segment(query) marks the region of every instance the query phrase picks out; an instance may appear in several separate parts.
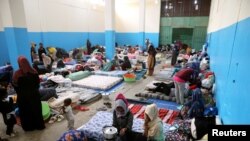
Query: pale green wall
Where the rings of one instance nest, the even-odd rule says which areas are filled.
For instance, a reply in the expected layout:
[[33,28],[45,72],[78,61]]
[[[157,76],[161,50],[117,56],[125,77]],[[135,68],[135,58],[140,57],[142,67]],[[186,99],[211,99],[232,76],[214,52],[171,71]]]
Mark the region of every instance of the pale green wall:
[[207,28],[209,17],[162,17],[160,23],[160,44],[165,45],[165,44],[169,44],[173,42],[172,39],[172,34],[173,28],[193,28],[193,36],[192,41],[189,41],[193,44],[191,44],[192,48],[194,48],[198,50],[201,49],[201,48],[205,41],[207,32]]

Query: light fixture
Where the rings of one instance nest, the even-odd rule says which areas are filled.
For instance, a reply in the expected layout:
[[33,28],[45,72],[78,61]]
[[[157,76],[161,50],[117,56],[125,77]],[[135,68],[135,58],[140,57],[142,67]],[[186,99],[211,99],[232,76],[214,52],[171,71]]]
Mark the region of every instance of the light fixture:
[[166,4],[165,9],[168,9],[168,5],[167,6]]
[[194,0],[194,4],[197,4],[199,2],[196,0]]
[[158,0],[155,0],[155,4],[158,4]]

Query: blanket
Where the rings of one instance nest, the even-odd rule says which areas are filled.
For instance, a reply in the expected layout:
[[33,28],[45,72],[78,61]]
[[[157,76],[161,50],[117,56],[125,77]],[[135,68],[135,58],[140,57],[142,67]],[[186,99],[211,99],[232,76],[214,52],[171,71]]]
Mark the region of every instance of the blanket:
[[[168,109],[160,108],[158,109],[159,115],[159,116],[162,120],[163,122],[168,124],[172,124],[176,117],[178,116],[179,112],[179,111],[170,110]],[[134,118],[137,118],[144,119],[144,114],[146,107],[145,105],[135,104],[130,104],[129,107],[130,110],[134,116]]]
[[[85,135],[89,138],[93,139],[97,141],[103,141],[104,139],[102,130],[104,126],[111,125],[112,125],[112,123],[113,113],[108,112],[104,111],[99,111],[101,112],[97,112],[88,122],[77,129],[77,130],[81,130],[84,131]],[[135,118],[134,117],[133,123],[132,130],[136,132],[143,133],[144,131],[143,127],[144,121],[143,119]],[[169,130],[170,125],[163,123],[163,129],[165,135]]]

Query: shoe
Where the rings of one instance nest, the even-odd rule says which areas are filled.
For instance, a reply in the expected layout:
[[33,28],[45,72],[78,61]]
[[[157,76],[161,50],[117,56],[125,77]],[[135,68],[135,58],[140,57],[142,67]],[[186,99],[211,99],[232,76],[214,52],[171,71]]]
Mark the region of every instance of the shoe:
[[53,117],[51,117],[49,122],[50,124],[54,123],[57,119],[57,117],[55,116]]
[[58,115],[57,118],[58,123],[59,122],[63,120],[64,118],[64,116],[62,115]]
[[17,135],[13,133],[9,134],[11,135],[6,134],[10,137],[15,137]]
[[176,108],[179,110],[181,110],[183,106],[184,105],[181,105]]

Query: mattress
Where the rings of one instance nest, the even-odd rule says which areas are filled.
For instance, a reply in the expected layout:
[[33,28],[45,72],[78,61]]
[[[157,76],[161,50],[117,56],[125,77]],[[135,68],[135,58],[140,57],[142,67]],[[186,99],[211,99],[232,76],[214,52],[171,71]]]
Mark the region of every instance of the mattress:
[[124,77],[122,76],[128,72],[129,71],[122,71],[118,70],[114,71],[105,71],[97,70],[99,71],[95,71],[96,76],[97,75],[110,76],[120,77]]
[[174,72],[174,69],[173,68],[169,68],[167,69],[161,70],[160,72],[156,74],[155,79],[155,80],[162,81],[167,81],[172,80],[172,76]]
[[72,82],[72,86],[80,87],[84,88],[88,88],[98,90],[104,90],[104,91],[109,89],[111,88],[123,80],[123,78],[119,77],[106,76],[96,75],[91,75],[83,79],[75,81]]
[[[109,112],[103,111],[99,111],[101,112],[98,112],[85,124],[77,129],[78,130],[82,130],[87,136],[89,138],[99,141],[103,141],[104,139],[102,130],[104,126],[111,125],[112,125],[113,115],[114,114]],[[143,133],[144,130],[143,129],[144,120],[143,119],[135,118],[134,117],[132,130],[136,132]],[[164,134],[166,134],[169,130],[170,125],[163,123]]]
[[56,99],[57,98],[52,98],[48,100],[49,106],[52,108],[59,108],[63,106],[64,104],[64,100],[67,98],[71,98],[72,102],[73,103],[74,103],[78,102],[80,98],[80,94],[79,93],[75,93],[72,91],[64,91],[66,92],[58,93],[58,98]]

